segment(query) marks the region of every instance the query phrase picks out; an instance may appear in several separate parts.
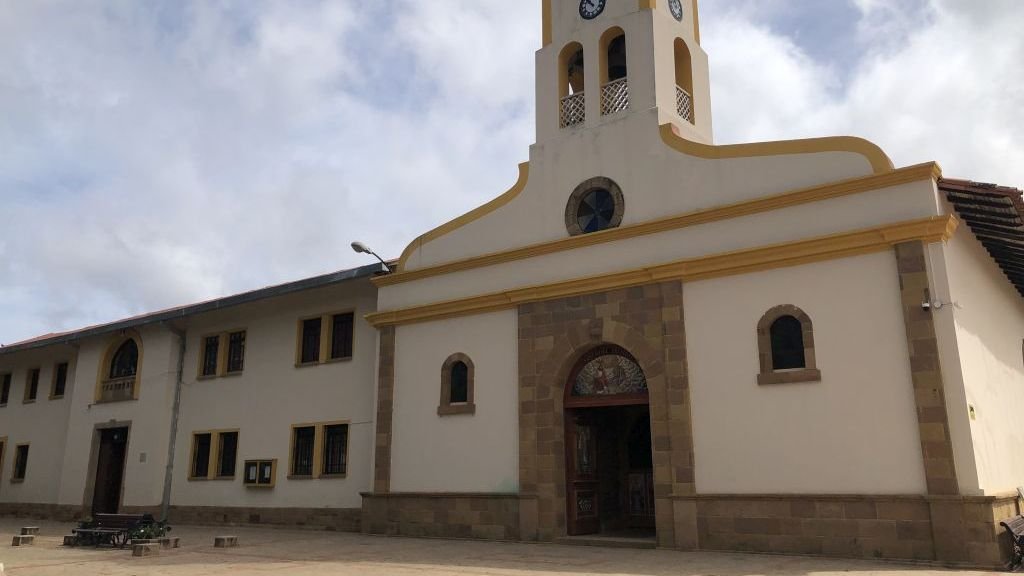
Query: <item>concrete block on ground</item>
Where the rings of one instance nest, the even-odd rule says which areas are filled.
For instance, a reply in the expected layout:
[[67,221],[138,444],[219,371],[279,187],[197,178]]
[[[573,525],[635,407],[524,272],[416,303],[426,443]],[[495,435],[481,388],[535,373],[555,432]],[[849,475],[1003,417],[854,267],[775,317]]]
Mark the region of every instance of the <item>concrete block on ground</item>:
[[39,535],[39,527],[22,527],[20,534],[23,535]]
[[133,544],[133,557],[142,557],[159,555],[160,547],[159,543],[149,543],[145,544]]
[[238,540],[237,536],[215,536],[214,546],[217,548],[229,548],[238,546]]
[[63,546],[73,547],[77,545],[77,537],[74,535],[68,535],[63,537]]
[[165,549],[180,548],[180,539],[177,537],[166,537],[158,539],[162,548]]
[[33,545],[35,536],[33,535],[17,535],[13,537],[12,546],[18,547],[19,546],[26,546]]

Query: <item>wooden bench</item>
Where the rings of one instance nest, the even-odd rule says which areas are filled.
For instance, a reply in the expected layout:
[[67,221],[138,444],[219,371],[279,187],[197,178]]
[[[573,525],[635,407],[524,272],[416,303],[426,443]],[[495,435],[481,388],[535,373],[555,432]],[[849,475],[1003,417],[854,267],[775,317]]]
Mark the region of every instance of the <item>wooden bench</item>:
[[1005,527],[1013,545],[1013,556],[1011,568],[1019,566],[1024,558],[1024,516],[1020,515],[1000,523]]
[[156,522],[150,514],[96,514],[91,522],[82,522],[79,528],[73,530],[76,545],[91,545],[95,546],[108,545],[123,548],[131,541],[133,532]]

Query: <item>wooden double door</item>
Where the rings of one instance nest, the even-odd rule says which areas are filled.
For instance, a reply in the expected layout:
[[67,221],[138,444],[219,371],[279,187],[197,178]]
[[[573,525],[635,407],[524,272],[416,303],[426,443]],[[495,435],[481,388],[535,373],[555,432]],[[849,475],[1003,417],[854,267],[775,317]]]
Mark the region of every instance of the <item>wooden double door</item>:
[[633,533],[637,530],[654,530],[654,506],[653,473],[649,414],[647,405],[572,409],[566,412],[566,469],[567,531],[569,535],[586,535],[602,533]]

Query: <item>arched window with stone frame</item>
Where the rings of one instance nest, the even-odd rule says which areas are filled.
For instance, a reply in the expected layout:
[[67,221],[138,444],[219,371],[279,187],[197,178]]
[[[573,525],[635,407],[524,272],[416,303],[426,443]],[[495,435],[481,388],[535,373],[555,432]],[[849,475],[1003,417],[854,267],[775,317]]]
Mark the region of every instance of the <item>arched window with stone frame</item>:
[[438,416],[465,415],[475,414],[475,368],[471,359],[466,354],[458,353],[450,356],[443,364],[441,375],[441,395]]
[[813,326],[810,316],[798,307],[791,305],[782,305],[771,309],[763,316],[757,326],[760,372],[757,382],[762,385],[821,381],[821,372],[816,365]]

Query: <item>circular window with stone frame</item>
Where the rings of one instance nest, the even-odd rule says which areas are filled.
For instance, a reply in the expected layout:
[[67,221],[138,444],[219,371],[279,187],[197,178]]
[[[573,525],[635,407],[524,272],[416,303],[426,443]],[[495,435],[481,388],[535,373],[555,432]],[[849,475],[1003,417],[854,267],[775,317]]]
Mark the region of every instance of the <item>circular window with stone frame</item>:
[[625,206],[621,188],[609,178],[597,177],[588,180],[579,185],[570,196],[565,213],[565,223],[570,236],[588,234],[618,227],[622,222]]

